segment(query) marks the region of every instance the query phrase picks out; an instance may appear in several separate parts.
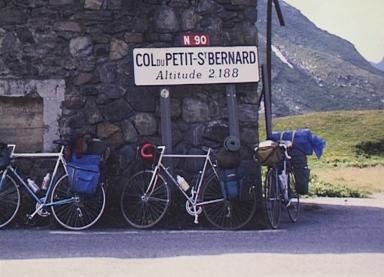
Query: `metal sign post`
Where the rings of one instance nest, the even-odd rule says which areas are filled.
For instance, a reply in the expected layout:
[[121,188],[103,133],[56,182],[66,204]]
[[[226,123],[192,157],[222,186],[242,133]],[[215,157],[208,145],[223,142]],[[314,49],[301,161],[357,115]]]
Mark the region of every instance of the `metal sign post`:
[[228,106],[229,127],[229,132],[231,136],[235,136],[239,138],[240,138],[239,129],[239,124],[238,113],[237,102],[235,85],[231,84],[226,86],[227,108]]
[[272,25],[272,6],[274,5],[278,18],[279,22],[281,26],[285,26],[283,15],[281,10],[280,5],[278,0],[268,0],[267,5],[267,20],[266,41],[266,64],[268,72],[268,84],[270,89],[272,86],[271,77],[272,79]]
[[266,135],[267,139],[271,139],[272,133],[272,109],[271,92],[269,84],[269,75],[268,77],[269,72],[266,66],[262,64],[261,69],[262,67],[262,79],[263,85],[264,105],[265,115],[266,131]]
[[165,147],[166,153],[172,153],[172,135],[171,128],[172,130],[171,123],[171,110],[170,105],[171,107],[170,93],[169,89],[163,87],[160,91],[160,102],[161,124],[161,129],[162,143]]

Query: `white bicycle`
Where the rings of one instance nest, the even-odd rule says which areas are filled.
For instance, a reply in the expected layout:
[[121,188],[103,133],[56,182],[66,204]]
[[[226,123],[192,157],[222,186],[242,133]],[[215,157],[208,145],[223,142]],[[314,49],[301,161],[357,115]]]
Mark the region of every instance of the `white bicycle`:
[[[196,155],[165,154],[165,146],[155,146],[151,144],[147,144],[140,149],[141,157],[147,159],[154,161],[153,170],[144,170],[137,173],[129,179],[123,189],[121,199],[121,210],[124,217],[129,224],[137,228],[149,228],[155,226],[166,214],[171,202],[171,184],[175,185],[182,194],[186,200],[185,207],[187,213],[194,217],[194,223],[199,223],[199,214],[203,213],[208,221],[217,228],[224,229],[238,229],[246,225],[252,218],[255,211],[256,203],[255,191],[252,185],[248,191],[249,195],[248,199],[243,201],[226,199],[222,191],[218,173],[214,164],[211,159],[211,148],[206,149],[206,154]],[[196,177],[196,183],[191,186],[180,180],[180,176],[174,176],[163,163],[164,158],[202,159],[204,161],[202,169],[198,173]]]

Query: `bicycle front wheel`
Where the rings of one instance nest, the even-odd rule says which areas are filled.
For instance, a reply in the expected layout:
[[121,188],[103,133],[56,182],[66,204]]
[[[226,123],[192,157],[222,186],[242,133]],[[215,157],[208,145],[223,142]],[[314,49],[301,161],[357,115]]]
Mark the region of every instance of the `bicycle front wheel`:
[[264,190],[264,202],[266,222],[271,228],[275,229],[279,226],[281,211],[281,199],[279,181],[278,174],[277,170],[272,168],[268,170],[265,181]]
[[151,185],[152,176],[154,175],[154,171],[149,170],[139,172],[130,178],[124,187],[121,198],[121,211],[126,221],[133,227],[143,229],[155,226],[165,215],[170,204],[170,191],[169,186],[162,176],[157,173],[154,180]]
[[[0,228],[5,226],[12,221],[12,220],[16,215],[19,209],[20,205],[20,192],[18,187],[16,183],[13,178],[8,175],[7,174],[4,178],[2,183],[0,183]],[[0,174],[0,179],[2,176]]]
[[54,186],[51,196],[52,207],[51,207],[54,217],[59,224],[70,230],[82,230],[90,227],[98,221],[104,211],[106,198],[105,195],[105,191],[102,185],[98,186],[97,191],[93,194],[82,194],[71,191],[71,186],[67,175],[64,175],[58,180]]
[[204,214],[208,221],[214,226],[220,229],[229,230],[235,230],[244,227],[252,218],[254,214],[256,206],[256,201],[255,190],[251,186],[248,199],[240,200],[231,200],[225,199],[221,189],[220,181],[216,175],[212,174],[203,185],[202,190],[202,196],[201,200]]
[[290,219],[294,224],[297,220],[299,215],[300,209],[300,202],[299,195],[296,191],[296,184],[294,176],[292,172],[290,172],[288,181],[289,183],[289,204],[287,207],[287,211]]

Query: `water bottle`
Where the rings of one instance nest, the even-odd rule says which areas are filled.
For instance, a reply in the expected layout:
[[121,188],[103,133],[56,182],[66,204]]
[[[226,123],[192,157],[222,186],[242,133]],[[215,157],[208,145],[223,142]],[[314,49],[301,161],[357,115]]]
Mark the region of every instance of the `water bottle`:
[[184,191],[187,191],[190,187],[190,185],[188,183],[182,176],[178,175],[177,176],[177,181],[178,183]]
[[279,177],[281,185],[284,198],[285,201],[288,201],[288,175],[283,171],[280,175],[279,173]]
[[48,188],[49,183],[50,179],[50,173],[47,173],[43,179],[41,187],[42,190],[47,190]]
[[30,188],[35,194],[39,192],[40,190],[39,186],[31,179],[28,178],[27,181],[27,183]]

